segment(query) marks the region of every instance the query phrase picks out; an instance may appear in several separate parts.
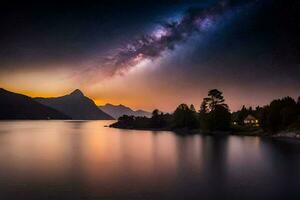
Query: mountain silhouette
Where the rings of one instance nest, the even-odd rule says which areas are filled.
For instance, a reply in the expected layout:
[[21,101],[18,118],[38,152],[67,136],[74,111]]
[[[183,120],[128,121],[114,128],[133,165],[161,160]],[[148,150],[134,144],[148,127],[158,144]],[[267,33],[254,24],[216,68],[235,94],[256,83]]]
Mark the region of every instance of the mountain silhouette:
[[151,117],[151,113],[146,111],[141,110],[137,110],[135,111],[128,107],[120,104],[121,105],[104,104],[106,105],[100,106],[99,107],[99,108],[110,115],[116,119],[117,119],[121,116],[125,115],[134,116],[140,116]]
[[75,96],[80,96],[78,97],[83,96],[85,95],[78,89],[74,90],[71,94],[70,92],[70,95]]
[[59,97],[45,98],[36,98],[34,99],[44,105],[48,106],[57,110],[71,117],[72,119],[77,120],[109,120],[114,118],[107,114],[97,107],[93,100],[92,100],[84,95],[78,88],[71,93],[67,95]]
[[54,109],[37,102],[32,98],[25,95],[14,93],[1,88],[0,89],[0,119],[69,119],[71,118],[55,109]]

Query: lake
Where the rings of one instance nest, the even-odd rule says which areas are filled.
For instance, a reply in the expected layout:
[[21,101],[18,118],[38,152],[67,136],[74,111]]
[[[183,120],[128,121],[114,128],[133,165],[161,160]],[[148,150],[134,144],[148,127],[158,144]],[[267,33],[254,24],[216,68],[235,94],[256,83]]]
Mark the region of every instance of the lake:
[[267,138],[232,136],[213,137],[200,135],[184,136],[177,135],[171,132],[162,132],[125,130],[103,127],[114,121],[0,121],[0,199],[117,199],[243,199],[300,199],[300,142],[295,140],[278,140]]

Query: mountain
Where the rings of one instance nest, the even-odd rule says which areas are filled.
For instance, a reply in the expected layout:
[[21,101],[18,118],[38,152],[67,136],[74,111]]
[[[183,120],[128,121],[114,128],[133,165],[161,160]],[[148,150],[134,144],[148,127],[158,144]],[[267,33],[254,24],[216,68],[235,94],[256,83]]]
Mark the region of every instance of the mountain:
[[11,92],[4,89],[0,88],[0,119],[71,119],[68,116],[54,109],[36,102],[33,98],[23,95]]
[[146,111],[141,110],[137,110],[135,111],[130,108],[120,104],[121,105],[119,105],[105,104],[107,105],[99,106],[99,108],[110,115],[116,119],[117,119],[121,116],[125,115],[142,116],[151,117],[151,113]]
[[112,117],[101,110],[97,107],[93,100],[92,100],[84,95],[80,90],[76,89],[76,90],[69,94],[64,96],[59,97],[45,98],[35,98],[36,101],[44,105],[48,106],[57,110],[69,116],[73,119],[78,120],[108,120],[113,119]]

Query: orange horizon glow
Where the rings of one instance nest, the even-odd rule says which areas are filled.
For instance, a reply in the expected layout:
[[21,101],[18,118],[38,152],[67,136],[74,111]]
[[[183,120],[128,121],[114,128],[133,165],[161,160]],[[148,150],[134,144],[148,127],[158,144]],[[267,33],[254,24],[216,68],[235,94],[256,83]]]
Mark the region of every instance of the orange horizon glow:
[[[151,99],[148,99],[148,101],[144,100],[141,101],[142,95],[141,98],[136,98],[136,101],[131,101],[126,98],[123,98],[120,100],[112,98],[111,99],[107,98],[99,98],[95,97],[92,95],[90,95],[83,90],[81,90],[84,94],[86,96],[94,101],[97,106],[101,106],[106,104],[108,103],[114,105],[118,105],[123,104],[121,105],[127,106],[134,110],[138,110],[141,109],[146,111],[151,112],[155,109],[158,109],[164,112],[167,112],[172,113],[176,108],[179,104],[183,103],[192,104],[187,102],[182,101],[174,101],[167,106],[169,107],[155,106],[151,105]],[[13,90],[10,88],[3,88],[5,89],[12,92],[22,94],[31,97],[42,97],[46,98],[55,97],[59,97],[67,95],[74,91],[74,89],[68,90],[70,89],[66,89],[65,92],[50,92],[44,91],[46,92],[40,92],[27,90],[17,89]],[[240,104],[240,98],[239,100],[235,99],[226,102],[229,104],[230,111],[235,111],[241,108],[243,106],[241,105]],[[197,111],[199,107],[202,99],[203,98],[199,98],[199,103],[194,105]],[[233,109],[230,106],[230,105],[240,105]],[[248,106],[252,106],[250,105],[245,105]]]
[[191,81],[188,83],[184,80],[168,77],[163,78],[158,75],[157,68],[151,65],[150,67],[142,66],[131,71],[124,76],[117,76],[95,82],[87,80],[89,77],[82,76],[77,79],[72,76],[72,71],[55,69],[47,71],[26,71],[20,70],[12,72],[7,71],[0,74],[0,87],[13,92],[23,94],[32,97],[60,97],[71,93],[76,89],[80,89],[85,95],[93,100],[97,106],[109,103],[115,105],[125,105],[135,110],[142,109],[150,112],[156,109],[166,112],[173,112],[179,104],[183,103],[190,104],[194,104],[196,110],[200,110],[200,105],[204,97],[206,96],[209,89],[217,88],[223,92],[227,104],[229,105],[230,111],[235,111],[241,108],[242,105],[255,107],[258,106],[264,106],[274,99],[290,96],[296,99],[294,87],[289,90],[278,87],[275,91],[256,88],[250,83],[247,85],[238,85],[230,83],[217,82],[207,83],[206,85]]

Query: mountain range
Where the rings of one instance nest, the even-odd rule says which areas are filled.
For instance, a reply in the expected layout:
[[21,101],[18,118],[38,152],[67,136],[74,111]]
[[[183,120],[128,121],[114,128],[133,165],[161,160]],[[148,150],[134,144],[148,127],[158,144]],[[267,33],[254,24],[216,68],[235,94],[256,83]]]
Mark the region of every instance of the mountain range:
[[89,98],[84,95],[80,90],[76,89],[76,90],[69,94],[64,96],[59,97],[45,98],[35,98],[36,101],[46,106],[50,107],[59,111],[65,114],[75,120],[110,120],[114,118],[100,109],[99,109],[92,99]]
[[50,107],[44,105],[36,101],[32,98],[25,95],[14,93],[1,88],[0,89],[0,119],[71,119],[70,117],[61,112]]
[[130,108],[126,106],[119,104],[121,105],[104,104],[106,105],[100,106],[99,107],[99,108],[108,114],[116,119],[117,119],[121,116],[125,115],[132,116],[139,116],[143,117],[143,116],[147,117],[151,117],[152,114],[149,112],[142,110],[133,110]]
[[117,105],[107,104],[98,107],[94,102],[94,101],[86,96],[78,89],[75,90],[69,94],[63,96],[57,97],[44,98],[40,97],[34,98],[21,94],[16,93],[8,91],[4,89],[0,88],[0,119],[62,119],[85,120],[106,120],[117,119],[121,116],[125,115],[134,116],[140,116],[151,117],[151,113],[143,110],[134,110],[126,106],[122,105]]

